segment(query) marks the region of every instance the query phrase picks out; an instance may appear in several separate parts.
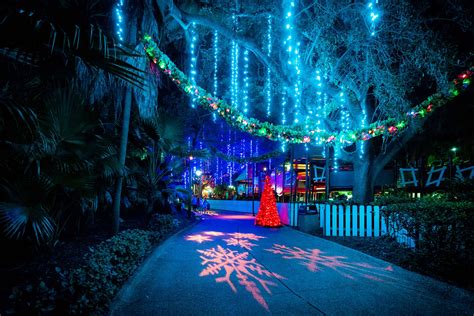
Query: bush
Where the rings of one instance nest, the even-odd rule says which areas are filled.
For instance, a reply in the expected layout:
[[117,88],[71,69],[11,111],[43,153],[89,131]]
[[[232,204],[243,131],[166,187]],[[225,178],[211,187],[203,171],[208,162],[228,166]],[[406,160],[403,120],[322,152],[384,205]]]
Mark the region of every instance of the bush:
[[389,189],[381,194],[381,195],[375,197],[375,201],[374,204],[379,205],[399,204],[400,203],[409,203],[414,201],[414,199],[409,197],[408,193],[407,192],[395,189]]
[[105,314],[110,302],[122,286],[143,260],[153,244],[161,239],[162,233],[155,231],[146,231],[137,229],[122,232],[90,249],[90,252],[85,255],[83,265],[70,271],[63,271],[59,268],[55,268],[57,275],[50,280],[49,287],[41,279],[36,285],[30,284],[21,288],[15,288],[10,298],[13,303],[10,313],[21,314],[43,314],[47,313],[62,314]]
[[70,272],[69,280],[69,284],[74,290],[74,297],[77,304],[71,304],[71,312],[75,314],[82,314],[96,310],[104,311],[104,309],[123,284],[139,265],[153,244],[159,237],[154,233],[137,229],[125,231],[110,239],[101,243],[96,247],[92,248],[90,253],[86,255],[85,264],[81,267]]
[[172,215],[164,214],[153,214],[148,227],[151,231],[160,232],[161,234],[165,234],[172,230],[177,228],[180,224],[179,220],[174,218],[173,217]]
[[383,208],[384,215],[388,217],[392,226],[405,229],[408,236],[414,239],[416,243],[416,254],[423,264],[433,270],[443,274],[454,272],[468,271],[469,267],[474,263],[474,230],[474,203],[466,201],[460,202],[445,201],[431,198],[423,198],[410,203],[403,203],[388,205]]

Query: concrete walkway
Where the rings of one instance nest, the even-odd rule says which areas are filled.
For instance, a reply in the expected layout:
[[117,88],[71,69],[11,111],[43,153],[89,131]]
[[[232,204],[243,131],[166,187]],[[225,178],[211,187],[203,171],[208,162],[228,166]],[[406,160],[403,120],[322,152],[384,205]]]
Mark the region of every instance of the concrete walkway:
[[407,271],[391,264],[329,241],[301,233],[288,227],[272,229],[253,226],[253,216],[225,214],[216,216],[206,216],[202,222],[171,238],[156,250],[121,291],[112,306],[111,315],[260,315],[264,314],[287,315],[472,315],[474,311],[474,294],[421,275]]

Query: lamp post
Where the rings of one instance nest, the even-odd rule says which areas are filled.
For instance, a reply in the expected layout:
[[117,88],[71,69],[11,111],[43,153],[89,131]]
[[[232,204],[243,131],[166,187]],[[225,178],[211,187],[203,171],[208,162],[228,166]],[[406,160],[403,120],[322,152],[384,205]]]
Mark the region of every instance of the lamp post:
[[449,155],[449,173],[450,181],[452,178],[452,169],[454,161],[454,158],[456,158],[456,153],[458,150],[458,148],[456,147],[452,147],[450,150],[451,153]]

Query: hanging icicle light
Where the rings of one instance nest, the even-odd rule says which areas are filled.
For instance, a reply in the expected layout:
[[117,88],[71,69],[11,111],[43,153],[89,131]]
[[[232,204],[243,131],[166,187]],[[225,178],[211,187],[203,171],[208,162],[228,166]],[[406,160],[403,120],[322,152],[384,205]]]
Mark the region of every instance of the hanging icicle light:
[[[193,22],[190,27],[190,36],[191,40],[190,47],[190,76],[189,76],[192,87],[191,88],[192,90],[196,89],[196,81],[197,69],[196,64],[197,66],[196,50],[197,40],[197,36],[195,28],[195,23]],[[197,97],[193,96],[191,98],[190,104],[192,108],[195,108],[196,98]]]
[[[316,119],[316,129],[319,131],[321,128],[322,113],[323,107],[323,89],[322,76],[321,72],[317,69],[315,78],[316,80],[316,88],[317,86],[316,93],[317,97],[316,102],[316,111],[315,115]],[[316,140],[317,144],[321,144],[321,140],[319,136],[318,135]]]
[[[231,104],[237,108],[239,108],[240,102],[239,79],[239,61],[240,49],[238,44],[234,41],[232,41],[231,58]],[[232,16],[233,26],[234,32],[238,32],[238,20],[234,13]]]
[[[284,126],[286,123],[286,111],[287,97],[285,92],[284,91],[281,97],[281,122]],[[284,141],[282,142],[281,143],[281,151],[284,152],[286,151],[286,142]]]
[[284,37],[285,39],[283,44],[287,46],[288,60],[288,64],[294,69],[296,80],[293,87],[294,93],[294,123],[296,124],[300,123],[301,87],[301,80],[300,57],[300,42],[295,41],[294,29],[293,25],[294,21],[293,18],[296,5],[295,1],[284,0],[283,3],[284,12],[286,12],[284,22]]
[[[213,84],[213,93],[214,97],[217,97],[218,91],[218,55],[219,51],[218,47],[219,41],[218,43],[219,38],[218,33],[217,31],[214,31],[213,43],[214,59],[214,63]],[[214,122],[216,119],[216,113],[212,113]]]
[[368,18],[369,22],[370,33],[371,37],[376,35],[376,24],[380,16],[380,12],[379,14],[377,7],[379,2],[380,1],[376,0],[375,1],[371,0],[367,5],[368,9],[368,14],[369,14]]
[[124,13],[123,15],[124,0],[119,0],[116,5],[115,8],[116,23],[116,27],[117,31],[116,31],[118,42],[119,40],[118,46],[121,46],[121,42],[123,42],[123,36],[124,34],[123,27]]
[[249,70],[248,72],[249,64],[249,53],[247,49],[245,49],[244,52],[244,73],[243,86],[244,84],[243,91],[243,112],[247,114],[248,114],[248,108],[249,88]]
[[[271,88],[272,83],[271,80],[271,72],[270,67],[267,67],[266,79],[265,90],[266,91],[267,111],[266,113],[268,118],[271,114],[272,101]],[[272,16],[268,14],[267,23],[267,48],[266,46],[267,55],[270,59],[271,58],[272,46]]]

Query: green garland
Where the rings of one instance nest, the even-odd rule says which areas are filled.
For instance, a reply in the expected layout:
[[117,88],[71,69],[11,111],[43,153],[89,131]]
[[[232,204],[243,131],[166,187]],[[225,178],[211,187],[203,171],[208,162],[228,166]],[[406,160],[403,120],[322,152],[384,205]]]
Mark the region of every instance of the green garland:
[[425,117],[436,109],[446,104],[459,95],[470,86],[472,74],[474,73],[474,67],[461,73],[451,84],[448,96],[437,93],[429,97],[406,114],[406,117],[398,121],[394,118],[390,118],[370,124],[368,127],[356,130],[330,133],[316,128],[305,132],[302,128],[286,125],[276,125],[269,122],[264,122],[257,119],[248,117],[235,107],[231,106],[225,101],[215,97],[201,87],[192,84],[188,78],[159,48],[149,35],[145,35],[144,39],[145,51],[155,65],[156,63],[161,71],[168,75],[175,84],[185,93],[194,97],[199,105],[209,111],[218,113],[229,125],[256,136],[269,138],[269,140],[292,143],[309,143],[314,142],[315,146],[321,143],[333,145],[337,142],[341,144],[348,144],[357,141],[365,141],[381,135],[392,136],[406,128],[412,120]]

